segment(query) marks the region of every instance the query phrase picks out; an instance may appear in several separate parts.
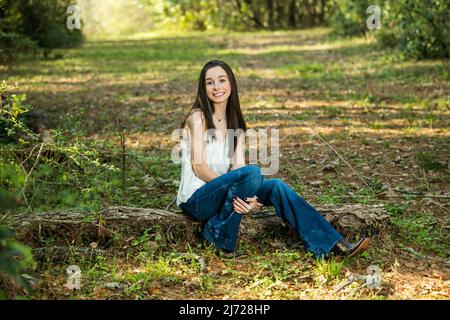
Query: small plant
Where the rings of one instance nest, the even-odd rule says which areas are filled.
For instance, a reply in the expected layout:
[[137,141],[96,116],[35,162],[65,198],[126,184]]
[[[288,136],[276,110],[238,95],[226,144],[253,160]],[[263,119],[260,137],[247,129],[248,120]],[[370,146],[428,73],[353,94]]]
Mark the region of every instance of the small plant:
[[383,122],[379,121],[375,121],[371,126],[372,128],[376,130],[383,129],[385,128],[385,124]]
[[346,260],[339,262],[333,259],[329,260],[323,258],[321,259],[315,260],[315,266],[312,267],[314,271],[318,277],[324,279],[328,282],[334,279],[338,278],[338,277],[341,272],[341,271],[346,264]]
[[145,268],[146,273],[154,280],[170,280],[168,281],[174,280],[178,277],[175,276],[175,270],[171,264],[172,260],[170,257],[159,257],[156,262],[150,261],[148,262]]
[[362,188],[356,191],[356,202],[360,204],[368,204],[372,203],[375,199],[375,196],[372,190],[367,188]]
[[392,203],[394,204],[387,204],[385,207],[388,212],[392,215],[394,216],[398,216],[404,213],[405,209],[406,209],[406,205],[397,203]]

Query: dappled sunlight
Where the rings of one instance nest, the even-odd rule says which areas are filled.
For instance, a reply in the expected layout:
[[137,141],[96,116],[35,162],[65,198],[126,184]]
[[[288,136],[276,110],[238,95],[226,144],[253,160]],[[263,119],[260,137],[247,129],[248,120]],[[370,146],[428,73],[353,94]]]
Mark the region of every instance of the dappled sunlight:
[[[301,44],[303,39],[292,39],[292,44],[288,45],[277,45],[277,41],[260,41],[256,40],[251,43],[247,44],[241,40],[229,49],[219,50],[218,53],[222,55],[233,54],[242,54],[250,56],[257,55],[274,53],[281,54],[298,53],[312,51],[316,52],[319,51],[333,50],[337,49],[357,47],[363,44],[369,44],[374,42],[359,38],[352,40],[342,40],[330,42],[307,44]],[[297,45],[294,43],[301,43]]]
[[[146,133],[126,133],[125,145],[127,148],[134,149],[140,149],[155,148],[169,151],[179,142],[172,140],[170,135],[159,133],[151,132]],[[103,142],[109,142],[117,146],[121,146],[120,138],[117,134],[105,133],[100,134],[94,134],[85,138],[88,140]]]
[[[13,250],[18,259],[8,259],[0,269],[0,299],[117,299],[324,300],[449,299],[450,155],[450,90],[446,20],[449,4],[436,0],[431,7],[421,2],[388,0],[368,8],[359,0],[231,1],[178,0],[92,0],[0,1],[0,212],[0,242],[7,243],[0,253]],[[244,160],[234,164],[257,164],[271,192],[255,191],[264,203],[261,212],[243,215],[241,220],[230,219],[239,257],[215,250],[222,245],[202,238],[205,210],[227,209],[220,196],[220,179],[210,204],[200,191],[195,212],[204,216],[200,221],[178,203],[185,187],[197,189],[220,171],[207,158],[208,166],[180,166],[181,125],[204,88],[198,88],[200,70],[210,60],[221,60],[230,66],[236,79],[241,109],[248,130],[244,140]],[[243,126],[241,116],[222,117],[221,106],[201,98],[202,108],[215,109],[214,122],[223,128]],[[220,102],[231,90],[214,69],[205,89]],[[323,236],[335,229],[347,242],[364,244],[350,257],[343,240],[328,253]],[[297,225],[301,212],[288,213],[302,199],[316,209],[308,212],[312,228]],[[214,238],[233,248],[230,233],[216,230]],[[248,167],[230,174],[250,174],[256,180],[256,167]],[[236,85],[232,83],[231,88],[234,109]],[[240,213],[236,202],[232,214]],[[327,256],[318,260],[319,251]],[[26,281],[33,287],[25,290]]]
[[[382,237],[389,244],[376,246],[347,270],[363,272],[370,261],[382,265],[384,286],[380,292],[367,289],[349,290],[332,296],[331,292],[346,276],[342,273],[332,281],[322,282],[311,268],[312,261],[299,249],[282,251],[275,249],[262,256],[229,264],[196,246],[195,251],[208,257],[209,273],[201,276],[196,269],[184,262],[161,264],[175,283],[145,287],[147,297],[169,298],[270,299],[420,299],[424,298],[447,299],[449,292],[448,279],[442,275],[445,240],[438,244],[426,242],[407,230],[445,230],[448,219],[446,199],[449,184],[448,161],[450,133],[448,120],[450,116],[448,73],[443,60],[419,61],[402,60],[388,51],[377,49],[372,38],[332,39],[326,27],[309,30],[265,32],[146,33],[91,40],[78,49],[61,51],[62,56],[52,61],[26,61],[13,67],[0,66],[0,71],[8,80],[19,83],[16,93],[25,93],[31,105],[48,113],[56,128],[71,138],[99,147],[99,169],[111,165],[117,174],[116,179],[126,181],[126,198],[138,206],[166,209],[176,194],[180,167],[170,161],[171,150],[180,143],[172,139],[172,132],[178,128],[194,101],[201,67],[210,59],[217,58],[229,63],[236,75],[243,114],[249,129],[280,129],[280,168],[273,177],[280,177],[314,205],[383,204],[390,215],[405,218],[417,213],[437,218],[425,226],[404,222],[394,231],[411,236],[410,243],[393,243],[393,239]],[[435,256],[435,263],[393,268],[392,258],[402,256],[402,262],[413,263],[411,257],[383,250],[389,245],[399,252],[407,245]],[[90,197],[92,188],[99,188],[99,203],[105,206],[118,203],[116,197],[121,194],[120,183],[107,190],[100,178],[81,190]],[[155,270],[134,262],[127,265],[121,262],[122,269],[115,279],[133,279],[139,274]],[[81,189],[79,180],[86,183],[93,176],[83,172],[76,184],[75,192]],[[90,294],[94,297],[106,296],[105,289],[96,288]],[[295,257],[292,263],[284,264],[285,257]],[[143,244],[157,245],[156,241],[146,239]],[[47,280],[56,281],[52,275],[46,274]],[[264,248],[272,248],[272,244],[265,243]],[[119,172],[126,163],[127,171]]]

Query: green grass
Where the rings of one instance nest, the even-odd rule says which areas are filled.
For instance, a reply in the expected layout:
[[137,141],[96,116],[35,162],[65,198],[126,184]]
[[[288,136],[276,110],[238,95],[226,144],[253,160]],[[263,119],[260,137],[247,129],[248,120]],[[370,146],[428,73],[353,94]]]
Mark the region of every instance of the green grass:
[[422,168],[428,171],[430,170],[443,171],[447,169],[447,165],[444,161],[440,162],[436,160],[438,158],[436,154],[436,152],[430,151],[427,152],[419,153],[417,157],[419,161]]
[[315,265],[313,266],[313,270],[320,281],[324,280],[328,282],[337,279],[340,275],[347,262],[346,260],[338,261],[334,259],[320,259],[315,261]]
[[389,208],[389,212],[392,214],[391,219],[392,223],[400,230],[399,238],[407,244],[411,244],[417,247],[422,251],[433,253],[445,258],[449,256],[448,245],[449,244],[445,229],[433,214],[424,212],[403,213],[404,207],[401,205],[396,205]]
[[345,202],[349,190],[347,186],[343,184],[338,184],[334,183],[316,198],[319,203],[326,204],[337,205]]

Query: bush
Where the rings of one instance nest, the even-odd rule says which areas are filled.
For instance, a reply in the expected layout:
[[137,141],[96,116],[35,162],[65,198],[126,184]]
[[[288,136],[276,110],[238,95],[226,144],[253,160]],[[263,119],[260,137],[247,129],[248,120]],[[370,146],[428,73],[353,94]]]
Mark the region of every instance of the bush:
[[367,31],[366,21],[368,16],[366,12],[367,8],[370,4],[370,2],[350,0],[335,0],[332,5],[331,14],[329,19],[329,23],[332,28],[335,35],[342,36],[356,36],[365,34]]
[[38,46],[37,42],[26,36],[20,35],[16,33],[3,33],[0,31],[0,48],[0,63],[8,63],[16,60],[17,54],[30,55],[36,56],[40,50]]
[[382,29],[377,38],[383,46],[399,46],[402,51],[409,57],[420,59],[429,58],[448,58],[450,55],[450,34],[448,26],[448,13],[450,10],[450,4],[448,1],[436,0],[425,0],[421,1],[403,0],[389,1],[382,11]]
[[180,28],[183,30],[196,31],[204,31],[212,27],[212,18],[214,15],[214,6],[211,2],[203,1],[168,1],[164,6],[164,10],[163,10],[165,17],[162,22],[165,27]]
[[[0,224],[0,282],[4,282],[5,279],[12,279],[17,284],[25,288],[30,292],[32,287],[23,275],[24,273],[28,273],[34,264],[30,248],[14,240],[14,231]],[[3,161],[3,153],[0,159],[0,212],[4,212],[5,210],[14,208],[18,205],[19,193],[20,188],[24,180],[24,175],[19,166],[14,164],[10,161]],[[2,127],[2,123],[7,123],[12,125],[4,128],[10,128],[12,130],[4,133],[14,132],[17,128],[17,122],[9,122],[7,117],[14,116],[19,112],[20,103],[15,103],[8,106],[1,105],[0,112],[0,130]],[[8,292],[5,292],[4,283],[0,291],[0,299],[5,298]],[[6,88],[6,83],[0,84],[0,95],[2,98]],[[4,138],[10,137],[6,134]],[[9,110],[7,115],[5,110]],[[0,138],[0,144],[3,142]]]
[[[15,281],[15,283],[26,289],[29,293],[32,290],[31,285],[23,275],[29,273],[33,269],[35,265],[30,248],[14,240],[14,232],[4,226],[0,225],[0,276],[2,277],[6,276]],[[0,291],[0,298],[5,298],[7,293],[2,290],[8,290],[8,288],[2,288]]]
[[[3,50],[7,49],[14,54],[17,53],[31,53],[35,54],[37,47],[49,49],[75,46],[81,43],[83,38],[80,30],[69,30],[66,24],[67,16],[67,7],[71,4],[71,0],[63,0],[59,1],[53,0],[28,1],[22,0],[3,0],[0,4],[0,46]],[[7,54],[3,53],[3,60]]]
[[383,47],[399,47],[406,56],[419,59],[432,58],[448,58],[450,54],[450,32],[448,26],[448,13],[450,9],[450,2],[439,0],[425,0],[421,1],[409,0],[382,0],[377,2],[381,10],[381,30],[368,30],[366,23],[368,17],[367,8],[373,3],[369,1],[351,0],[333,1],[332,13],[329,19],[329,23],[333,30],[334,34],[341,36],[352,36],[363,35],[369,32],[374,32],[377,39]]
[[8,95],[6,91],[8,87],[5,82],[0,85],[1,106],[0,111],[0,147],[2,151],[0,155],[0,205],[15,206],[16,211],[28,210],[32,205],[34,209],[45,210],[76,207],[89,210],[98,209],[110,202],[119,203],[124,199],[123,194],[116,191],[122,186],[121,172],[118,167],[104,159],[104,151],[111,152],[111,149],[103,150],[97,150],[93,144],[81,142],[78,138],[78,128],[82,124],[78,121],[74,123],[69,120],[70,126],[67,130],[59,129],[51,130],[51,136],[41,145],[42,136],[33,130],[33,122],[36,118],[27,119],[25,115],[38,110],[26,104],[26,95]]

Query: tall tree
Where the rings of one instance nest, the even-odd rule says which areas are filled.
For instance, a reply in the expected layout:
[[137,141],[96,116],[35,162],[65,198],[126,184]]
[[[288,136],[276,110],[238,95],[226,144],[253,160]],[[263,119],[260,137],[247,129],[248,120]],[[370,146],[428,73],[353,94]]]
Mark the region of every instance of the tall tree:
[[297,24],[296,18],[297,14],[296,0],[291,0],[289,6],[289,26],[293,28],[296,28]]
[[268,18],[268,24],[269,28],[273,29],[274,27],[274,9],[273,0],[267,0],[267,4]]

